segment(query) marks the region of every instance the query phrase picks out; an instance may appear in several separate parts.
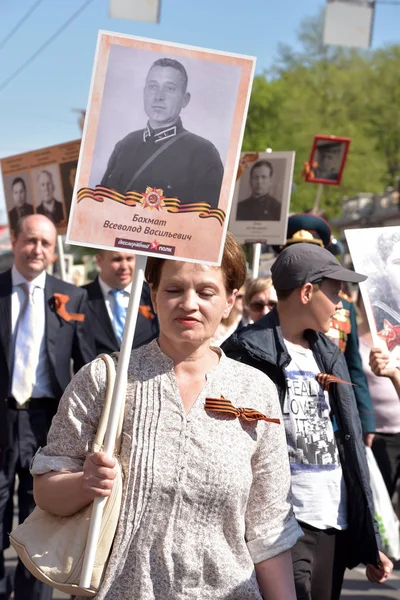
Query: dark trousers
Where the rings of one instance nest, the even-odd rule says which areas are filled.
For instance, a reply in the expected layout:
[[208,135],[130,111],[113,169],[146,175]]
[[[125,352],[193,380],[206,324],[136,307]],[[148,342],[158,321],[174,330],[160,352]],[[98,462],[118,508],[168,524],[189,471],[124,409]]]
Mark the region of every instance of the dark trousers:
[[392,497],[395,491],[397,482],[400,477],[400,433],[390,434],[376,433],[372,448],[376,460],[384,480],[390,496]]
[[[9,447],[6,449],[2,467],[0,471],[0,528],[2,545],[3,549],[9,546],[8,534],[12,529],[14,485],[17,474],[19,483],[17,493],[19,522],[23,522],[33,509],[35,505],[33,497],[33,479],[29,472],[29,468],[32,458],[39,446],[45,445],[47,433],[53,414],[45,409],[18,410],[12,409],[7,409],[9,440]],[[15,600],[50,600],[52,596],[52,588],[34,578],[19,560],[14,575],[13,579],[5,571],[3,552],[0,552],[0,600],[7,600],[13,590]]]
[[303,537],[299,539],[292,549],[292,557],[297,600],[339,600],[346,566],[345,554],[346,532],[333,529],[320,530],[303,523],[299,523],[304,533]]

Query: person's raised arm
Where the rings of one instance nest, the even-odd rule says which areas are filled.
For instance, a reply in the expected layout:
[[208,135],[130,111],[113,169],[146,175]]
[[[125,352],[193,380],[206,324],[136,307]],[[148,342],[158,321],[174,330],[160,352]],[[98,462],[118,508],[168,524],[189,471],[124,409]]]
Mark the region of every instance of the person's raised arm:
[[391,364],[390,356],[388,352],[386,352],[380,348],[375,347],[371,349],[369,362],[371,369],[376,376],[381,376],[388,377],[392,382],[400,399],[400,369]]

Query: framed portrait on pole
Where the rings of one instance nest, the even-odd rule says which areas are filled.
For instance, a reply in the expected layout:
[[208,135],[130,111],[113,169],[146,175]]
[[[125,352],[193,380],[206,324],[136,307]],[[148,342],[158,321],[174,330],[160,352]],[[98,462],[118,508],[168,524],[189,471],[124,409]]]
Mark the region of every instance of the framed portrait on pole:
[[295,152],[250,152],[241,154],[232,206],[229,229],[241,243],[258,243],[279,244],[285,242],[295,156]]
[[218,264],[222,251],[221,242],[226,231],[238,164],[255,63],[255,58],[101,31],[99,35],[67,239],[68,243],[147,254]]
[[333,136],[315,135],[305,176],[306,182],[331,185],[339,185],[341,182],[351,140],[352,139],[348,138]]

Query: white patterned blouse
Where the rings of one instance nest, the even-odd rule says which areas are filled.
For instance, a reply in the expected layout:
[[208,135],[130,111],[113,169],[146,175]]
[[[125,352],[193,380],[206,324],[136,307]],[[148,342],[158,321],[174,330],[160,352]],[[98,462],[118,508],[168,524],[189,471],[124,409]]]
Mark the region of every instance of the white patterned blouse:
[[[156,340],[132,352],[129,368],[123,436],[120,458],[124,476],[123,501],[120,520],[106,574],[96,600],[261,600],[253,564],[270,558],[292,547],[301,534],[290,505],[290,475],[284,425],[261,421],[247,422],[236,417],[205,411],[205,399],[225,397],[235,406],[255,409],[269,417],[282,417],[275,387],[269,379],[259,371],[229,359],[217,348],[221,361],[207,376],[205,386],[187,415],[184,410],[170,358],[163,354]],[[48,445],[37,454],[32,466],[32,474],[42,474],[51,471],[80,471],[95,434],[106,389],[105,364],[100,358],[81,369],[65,391],[48,436]]]

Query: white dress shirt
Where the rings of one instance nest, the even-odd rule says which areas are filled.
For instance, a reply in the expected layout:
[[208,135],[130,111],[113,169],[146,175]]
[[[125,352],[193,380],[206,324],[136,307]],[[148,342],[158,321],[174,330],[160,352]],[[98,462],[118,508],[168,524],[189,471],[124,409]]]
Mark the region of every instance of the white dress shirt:
[[25,293],[20,284],[25,283],[31,286],[34,285],[35,322],[36,326],[33,334],[38,357],[35,375],[35,382],[33,387],[32,396],[34,398],[46,397],[51,398],[53,395],[50,372],[50,364],[46,348],[45,329],[46,316],[45,313],[45,295],[44,291],[46,278],[46,272],[42,272],[39,276],[29,283],[19,272],[14,265],[11,272],[12,280],[11,312],[12,318],[12,340],[13,356],[17,330],[17,323],[21,308],[25,301]]
[[[109,292],[114,289],[103,281],[100,275],[99,275],[98,279],[105,303],[114,331],[118,335],[115,329],[113,311],[114,307],[115,299]],[[127,287],[122,290],[125,293],[121,299],[121,303],[127,311],[129,302],[130,292],[131,294],[132,282]]]

